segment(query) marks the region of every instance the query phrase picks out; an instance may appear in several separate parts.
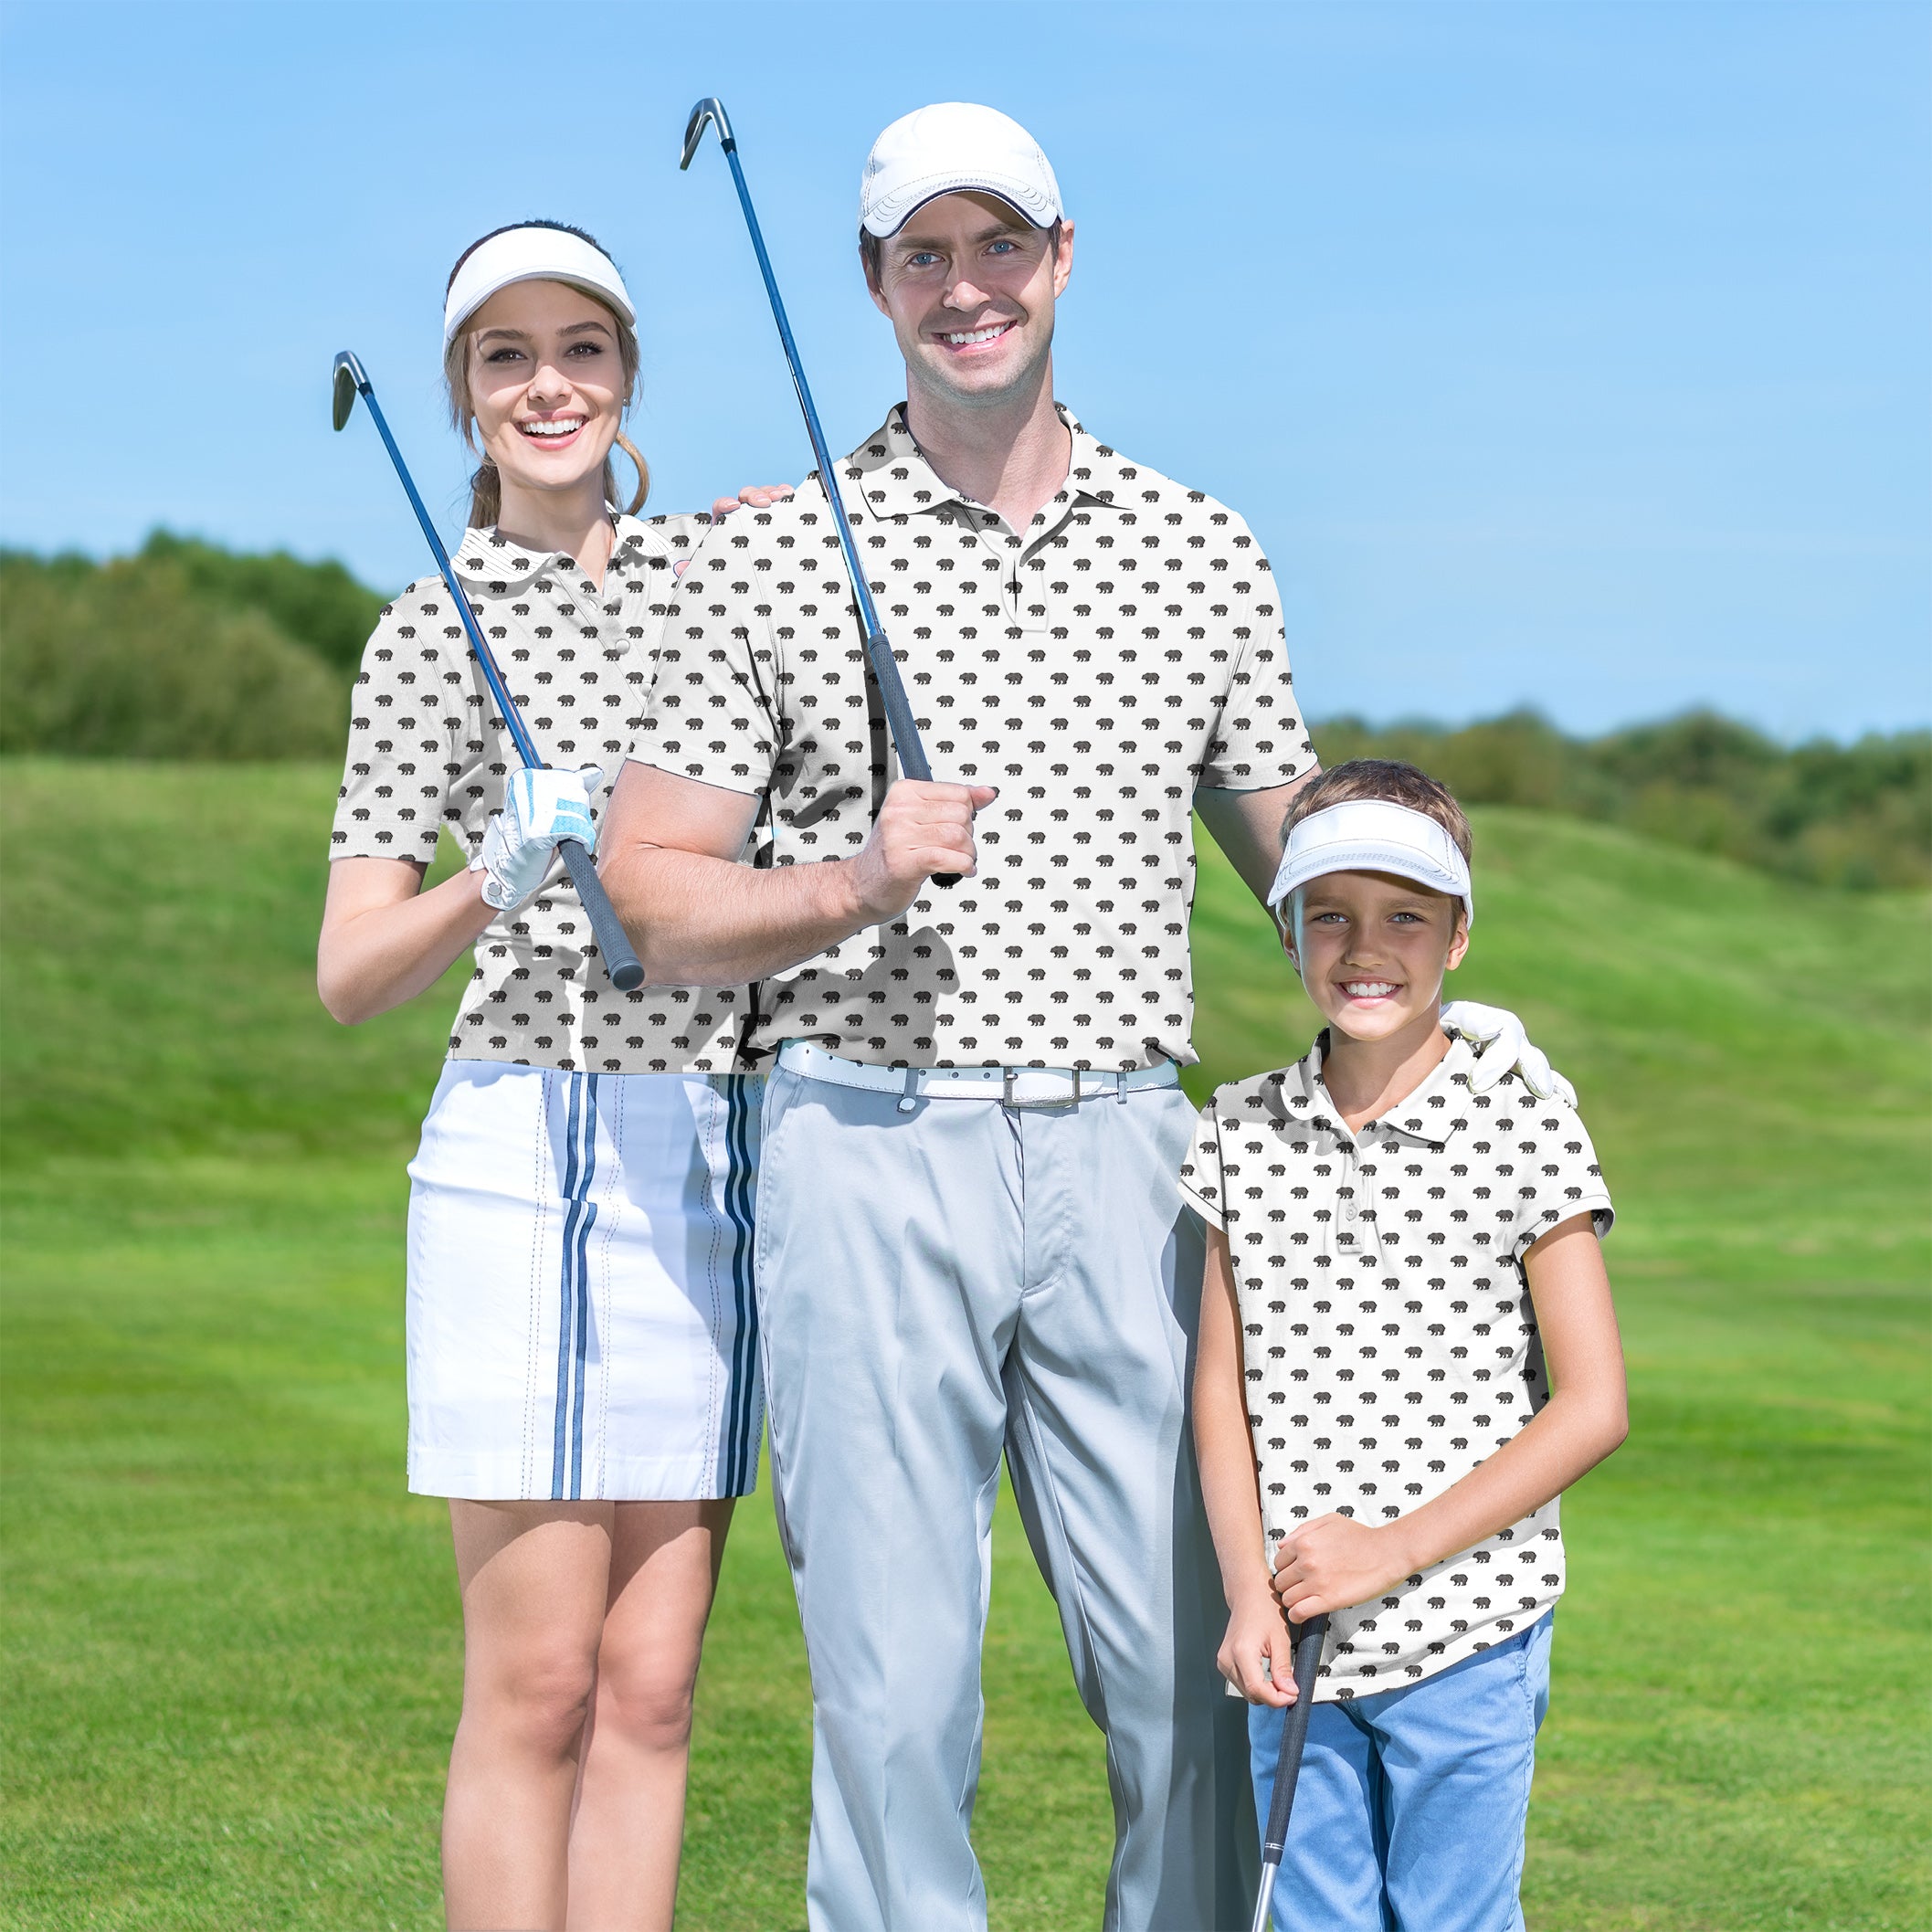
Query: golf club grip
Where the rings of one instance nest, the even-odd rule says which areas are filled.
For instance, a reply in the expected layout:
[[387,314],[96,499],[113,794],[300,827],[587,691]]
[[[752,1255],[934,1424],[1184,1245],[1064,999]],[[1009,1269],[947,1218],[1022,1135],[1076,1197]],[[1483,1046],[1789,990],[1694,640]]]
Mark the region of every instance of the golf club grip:
[[618,991],[630,992],[643,984],[644,969],[609,901],[590,852],[576,839],[565,839],[557,847],[587,915],[609,979]]
[[1314,1690],[1329,1620],[1324,1615],[1316,1615],[1299,1626],[1291,1625],[1294,1645],[1293,1673],[1298,1694],[1295,1703],[1288,1707],[1278,1759],[1263,1853],[1265,1859],[1279,1863],[1285,1845],[1292,1808],[1314,1702]]
[[[882,630],[871,629],[865,639],[865,649],[879,687],[892,745],[898,754],[902,775],[917,782],[932,782],[932,774],[917,723],[913,716],[897,661],[888,639]],[[930,875],[932,884],[946,890],[957,884],[962,874],[937,873]]]

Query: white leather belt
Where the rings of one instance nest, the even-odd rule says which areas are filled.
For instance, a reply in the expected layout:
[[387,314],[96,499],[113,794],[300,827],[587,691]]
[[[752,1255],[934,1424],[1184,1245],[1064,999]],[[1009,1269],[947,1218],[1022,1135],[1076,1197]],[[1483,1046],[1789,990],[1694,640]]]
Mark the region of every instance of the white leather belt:
[[1076,1105],[1084,1100],[1111,1096],[1124,1102],[1131,1091],[1173,1087],[1178,1083],[1178,1069],[1172,1061],[1123,1072],[1022,1066],[955,1068],[892,1068],[851,1061],[808,1040],[786,1041],[778,1053],[777,1065],[794,1074],[841,1085],[898,1095],[901,1111],[910,1112],[920,1099],[987,1099],[1013,1108],[1048,1108]]

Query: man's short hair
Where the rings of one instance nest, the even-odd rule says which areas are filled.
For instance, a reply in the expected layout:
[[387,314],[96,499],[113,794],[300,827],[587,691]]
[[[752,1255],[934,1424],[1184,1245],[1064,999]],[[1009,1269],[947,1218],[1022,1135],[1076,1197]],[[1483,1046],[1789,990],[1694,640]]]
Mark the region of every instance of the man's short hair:
[[1281,829],[1283,842],[1295,824],[1327,807],[1360,800],[1380,800],[1397,804],[1424,815],[1447,830],[1466,862],[1473,858],[1473,835],[1466,817],[1449,788],[1412,765],[1396,760],[1365,758],[1351,760],[1326,771],[1293,796]]

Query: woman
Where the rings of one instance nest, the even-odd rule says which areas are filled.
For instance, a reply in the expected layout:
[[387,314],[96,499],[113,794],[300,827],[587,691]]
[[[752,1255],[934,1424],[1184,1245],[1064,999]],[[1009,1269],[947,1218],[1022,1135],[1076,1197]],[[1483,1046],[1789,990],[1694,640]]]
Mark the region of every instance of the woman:
[[[466,1673],[442,1826],[446,1910],[452,1927],[669,1927],[676,1887],[692,1686],[734,1498],[755,1487],[762,1413],[749,1265],[757,1082],[734,1072],[744,990],[613,989],[554,847],[565,832],[590,840],[645,694],[680,564],[706,527],[696,514],[639,522],[648,472],[619,428],[639,372],[635,311],[611,259],[580,230],[532,222],[487,235],[459,260],[447,290],[445,367],[454,423],[481,458],[456,569],[538,745],[558,771],[512,776],[517,761],[439,578],[417,582],[381,615],[357,684],[319,955],[319,990],[333,1017],[351,1024],[413,998],[471,947],[476,962],[411,1173],[408,1261],[409,1488],[448,1497],[464,1610]],[[470,869],[422,890],[443,827],[470,851]],[[637,465],[630,510],[614,512],[613,444]]]

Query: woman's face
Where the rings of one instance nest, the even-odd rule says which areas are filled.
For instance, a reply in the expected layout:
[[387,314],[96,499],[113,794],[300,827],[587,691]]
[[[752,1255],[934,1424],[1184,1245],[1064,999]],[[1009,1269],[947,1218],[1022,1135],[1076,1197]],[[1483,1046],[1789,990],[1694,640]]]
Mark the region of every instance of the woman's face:
[[619,428],[625,380],[615,318],[602,304],[571,285],[553,280],[528,280],[502,289],[483,304],[470,322],[469,380],[478,439],[507,487],[542,492],[570,491],[598,477]]

